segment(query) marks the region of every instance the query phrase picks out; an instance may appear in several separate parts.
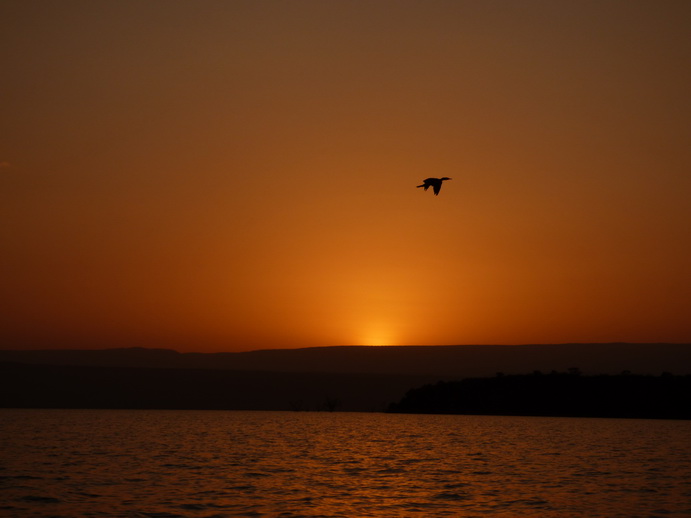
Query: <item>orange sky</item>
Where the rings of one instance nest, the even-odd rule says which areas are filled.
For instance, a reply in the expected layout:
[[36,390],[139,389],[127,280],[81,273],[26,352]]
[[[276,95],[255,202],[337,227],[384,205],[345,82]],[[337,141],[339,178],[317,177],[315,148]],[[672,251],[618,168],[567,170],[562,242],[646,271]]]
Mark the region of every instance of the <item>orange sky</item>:
[[[0,5],[0,100],[0,348],[153,346],[193,352],[330,345],[489,344],[621,341],[691,342],[691,5],[689,1],[368,1],[60,1],[4,0]],[[428,176],[451,176],[438,197],[414,187]]]

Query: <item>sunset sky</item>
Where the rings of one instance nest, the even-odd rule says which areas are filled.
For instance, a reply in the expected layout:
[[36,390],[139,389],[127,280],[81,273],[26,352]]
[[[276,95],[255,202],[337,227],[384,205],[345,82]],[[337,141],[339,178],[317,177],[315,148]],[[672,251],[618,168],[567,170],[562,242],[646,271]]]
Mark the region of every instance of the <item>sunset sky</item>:
[[[691,4],[688,0],[358,1],[3,0],[0,4],[0,348],[172,347],[181,351],[224,351],[340,345],[445,345],[633,341],[691,342]],[[425,177],[451,176],[437,197],[416,187]]]

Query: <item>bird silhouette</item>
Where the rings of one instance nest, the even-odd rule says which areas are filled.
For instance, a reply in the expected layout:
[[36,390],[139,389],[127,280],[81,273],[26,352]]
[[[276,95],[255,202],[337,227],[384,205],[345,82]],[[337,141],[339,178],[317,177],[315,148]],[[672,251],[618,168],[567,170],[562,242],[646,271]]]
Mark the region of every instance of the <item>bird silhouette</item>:
[[432,187],[434,192],[435,196],[439,194],[443,181],[452,179],[447,177],[443,177],[441,178],[428,178],[423,181],[423,184],[416,186],[419,187],[424,187],[425,192],[430,187]]

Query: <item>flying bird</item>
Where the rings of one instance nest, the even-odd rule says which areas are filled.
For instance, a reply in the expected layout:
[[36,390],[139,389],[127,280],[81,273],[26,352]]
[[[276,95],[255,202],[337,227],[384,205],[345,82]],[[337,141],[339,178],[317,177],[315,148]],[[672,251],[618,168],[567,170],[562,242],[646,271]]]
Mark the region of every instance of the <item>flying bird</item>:
[[440,190],[442,186],[442,182],[446,180],[451,180],[451,178],[445,177],[440,178],[428,178],[423,181],[423,184],[416,186],[419,187],[424,187],[425,192],[430,187],[432,187],[434,192],[435,196],[438,195]]

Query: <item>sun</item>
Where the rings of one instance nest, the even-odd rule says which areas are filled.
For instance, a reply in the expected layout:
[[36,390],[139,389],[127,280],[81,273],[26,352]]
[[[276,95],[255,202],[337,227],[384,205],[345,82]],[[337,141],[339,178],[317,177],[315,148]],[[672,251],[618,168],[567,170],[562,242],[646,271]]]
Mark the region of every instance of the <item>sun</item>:
[[371,346],[384,346],[393,345],[394,338],[390,330],[386,326],[379,324],[375,325],[369,325],[361,332],[360,345]]

